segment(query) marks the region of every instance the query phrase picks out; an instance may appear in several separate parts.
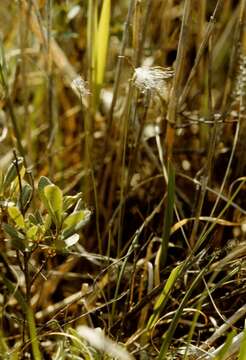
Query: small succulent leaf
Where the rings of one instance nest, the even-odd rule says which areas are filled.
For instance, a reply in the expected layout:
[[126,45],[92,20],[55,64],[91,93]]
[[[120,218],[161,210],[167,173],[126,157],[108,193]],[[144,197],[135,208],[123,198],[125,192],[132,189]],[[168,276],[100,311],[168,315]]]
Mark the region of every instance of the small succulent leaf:
[[80,191],[79,193],[73,196],[67,195],[68,196],[64,196],[63,202],[63,206],[65,212],[66,211],[76,204],[76,203],[80,198],[81,200],[82,194]]
[[19,228],[24,229],[25,227],[25,223],[23,215],[22,216],[21,212],[18,207],[14,206],[10,207],[8,207],[8,213],[10,217],[15,223]]
[[63,224],[63,227],[62,238],[65,239],[69,237],[82,228],[89,220],[91,213],[89,210],[82,210],[74,212],[68,216],[65,220]]
[[38,226],[36,225],[32,225],[26,232],[26,236],[29,240],[30,239],[34,240],[34,238],[36,235],[38,231]]
[[36,218],[34,214],[30,213],[28,216],[29,223],[36,225],[38,224],[37,218]]
[[[18,199],[20,196],[20,188],[19,177],[16,177],[11,183],[9,187],[9,192],[11,193],[11,197],[14,198]],[[19,175],[22,182],[26,171],[24,166],[21,166],[19,169]],[[21,185],[22,187],[22,184]]]
[[17,175],[17,170],[16,166],[17,166],[20,168],[23,164],[23,158],[19,157],[17,160],[17,165],[13,162],[11,164],[7,170],[6,174],[4,178],[3,185],[5,191],[9,185],[16,179],[18,174]]
[[47,185],[51,185],[52,183],[47,177],[43,176],[41,176],[38,183],[38,189],[40,196],[43,193],[44,189]]
[[79,234],[76,233],[72,235],[64,240],[65,243],[67,248],[68,248],[74,245],[78,242],[80,237],[79,238]]
[[21,203],[24,209],[26,208],[26,207],[29,203],[32,197],[33,190],[31,186],[27,183],[22,187],[21,199]]
[[49,185],[47,185],[44,189],[44,196],[45,196],[49,206],[49,211],[52,218],[57,227],[59,227],[62,221],[63,205],[63,195],[61,189],[57,186],[53,184]]
[[73,212],[77,211],[82,210],[84,206],[83,207],[83,202],[81,198],[79,199],[78,200],[74,208],[74,211]]
[[50,214],[48,214],[45,216],[43,228],[44,228],[44,233],[50,229],[52,223],[52,219]]
[[39,224],[43,224],[44,223],[43,218],[39,210],[36,210],[35,213],[36,223]]
[[52,183],[47,177],[43,176],[41,176],[38,183],[38,190],[39,196],[44,205],[47,210],[49,210],[49,206],[46,198],[44,194],[44,190],[46,186],[51,185]]
[[68,215],[66,219],[65,219],[63,224],[63,228],[75,228],[75,227],[79,222],[84,220],[85,216],[84,211],[82,210],[74,212],[72,214]]
[[65,249],[67,248],[65,243],[63,239],[59,237],[53,242],[53,246],[54,246],[56,250],[61,251],[67,250]]
[[12,244],[14,248],[19,250],[24,251],[26,247],[25,246],[25,238],[23,234],[22,234],[9,224],[3,224],[3,228],[5,232],[10,238],[12,240]]

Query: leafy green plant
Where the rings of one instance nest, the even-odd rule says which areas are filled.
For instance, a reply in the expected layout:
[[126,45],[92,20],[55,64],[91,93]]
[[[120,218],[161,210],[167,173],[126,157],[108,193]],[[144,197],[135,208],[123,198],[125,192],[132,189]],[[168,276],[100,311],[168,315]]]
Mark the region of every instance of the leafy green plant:
[[[20,305],[23,315],[27,322],[29,331],[29,337],[32,347],[33,356],[35,360],[41,360],[41,356],[37,330],[33,311],[30,303],[31,293],[31,288],[37,274],[31,273],[30,263],[32,258],[38,250],[48,250],[45,255],[49,257],[50,251],[54,254],[61,251],[66,252],[68,248],[77,243],[79,239],[78,231],[88,222],[90,215],[90,210],[81,208],[81,193],[71,196],[64,196],[61,189],[50,181],[47,177],[42,176],[38,182],[38,193],[40,200],[40,207],[33,212],[31,210],[31,199],[36,196],[35,188],[26,179],[26,171],[21,157],[16,158],[7,170],[5,176],[2,171],[0,175],[0,193],[1,221],[3,229],[6,235],[10,240],[10,247],[16,251],[20,267],[25,279],[25,289],[20,288],[14,283],[13,279],[14,275],[3,252],[1,257],[5,265],[5,274],[1,275],[2,280],[11,295],[12,293]],[[2,346],[7,347],[6,342]],[[18,279],[16,281],[18,285]]]

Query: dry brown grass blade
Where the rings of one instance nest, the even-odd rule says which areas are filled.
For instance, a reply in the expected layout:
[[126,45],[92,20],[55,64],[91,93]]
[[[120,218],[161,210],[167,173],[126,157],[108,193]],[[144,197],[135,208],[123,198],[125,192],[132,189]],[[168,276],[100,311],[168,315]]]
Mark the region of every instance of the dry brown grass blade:
[[[50,38],[50,54],[51,58],[61,73],[64,77],[66,84],[70,85],[73,80],[78,77],[78,74],[73,67],[66,56],[63,51],[57,43],[54,38]],[[45,32],[44,26],[42,29],[35,12],[34,5],[33,5],[29,16],[26,17],[29,19],[29,24],[30,28],[37,38],[40,43],[44,46],[46,46],[46,39],[45,35],[46,31]],[[27,15],[29,6],[26,0],[20,0],[24,14]],[[72,88],[75,94],[80,98],[81,96],[76,88]],[[88,105],[86,99],[82,97],[83,104],[87,109]]]
[[[222,226],[240,226],[245,223],[245,221],[239,222],[233,222],[223,219],[215,218],[217,217],[212,217],[200,216],[198,221],[202,221],[215,223]],[[178,230],[191,221],[195,221],[195,217],[193,217],[189,218],[183,219],[172,226],[171,230],[171,234],[172,234]]]
[[216,340],[225,334],[227,330],[231,328],[233,325],[235,323],[240,319],[244,317],[246,313],[246,304],[239,309],[228,319],[227,318],[227,323],[225,323],[222,325],[217,329],[216,330],[211,337],[208,338],[200,348],[204,350],[208,349],[214,344]]

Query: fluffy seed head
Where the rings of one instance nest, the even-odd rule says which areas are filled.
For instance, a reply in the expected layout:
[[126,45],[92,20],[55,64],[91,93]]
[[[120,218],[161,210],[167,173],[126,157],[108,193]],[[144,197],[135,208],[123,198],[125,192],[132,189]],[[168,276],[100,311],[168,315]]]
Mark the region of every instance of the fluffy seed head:
[[149,90],[149,91],[153,92],[154,91],[160,92],[165,86],[167,81],[172,78],[174,73],[172,69],[170,68],[152,67],[142,66],[144,67],[139,67],[135,69],[133,79],[135,85],[139,90],[144,92]]
[[89,95],[90,93],[88,89],[87,85],[83,78],[80,76],[77,77],[71,82],[71,86],[74,91],[78,92],[81,97]]

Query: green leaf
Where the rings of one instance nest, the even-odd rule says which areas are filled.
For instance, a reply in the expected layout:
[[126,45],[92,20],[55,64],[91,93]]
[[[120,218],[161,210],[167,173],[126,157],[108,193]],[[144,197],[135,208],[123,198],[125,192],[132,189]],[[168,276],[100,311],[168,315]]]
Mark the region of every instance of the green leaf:
[[44,189],[44,195],[48,203],[48,208],[47,210],[49,211],[52,218],[57,227],[60,227],[62,221],[63,205],[63,195],[61,189],[57,186],[53,184],[49,185],[47,185]]
[[100,18],[98,27],[97,42],[97,58],[96,83],[98,86],[102,85],[104,77],[106,62],[108,49],[108,45],[110,28],[110,20],[111,4],[111,0],[104,0],[103,3]]
[[47,177],[43,176],[41,176],[39,180],[38,186],[38,190],[40,194],[42,194],[44,190],[45,187],[52,184],[52,183]]
[[31,224],[33,224],[37,225],[39,222],[38,223],[37,219],[34,214],[30,213],[28,216],[28,219]]
[[24,234],[22,234],[9,224],[3,224],[3,228],[7,235],[9,236],[12,241],[13,246],[14,248],[19,250],[24,251],[26,247]]
[[44,195],[44,191],[45,187],[52,184],[52,183],[47,177],[43,176],[41,176],[38,183],[38,191],[40,198],[42,201],[46,209],[48,209],[48,203],[46,197]]
[[69,215],[65,220],[63,224],[63,227],[62,238],[65,239],[72,235],[83,227],[88,221],[91,214],[92,213],[88,210],[79,210],[81,211],[77,211]]
[[26,317],[28,329],[29,329],[30,342],[32,347],[33,359],[36,360],[41,360],[42,358],[39,347],[39,340],[37,334],[37,330],[36,326],[34,313],[32,307],[28,305],[24,297],[21,292],[16,285],[6,278],[7,277],[2,276],[2,279],[4,283],[8,289],[10,293],[14,295],[19,305],[21,306],[22,310]]
[[238,360],[246,360],[246,328],[245,328],[243,333],[243,337],[240,348],[240,351],[239,355]]
[[6,174],[4,178],[3,185],[4,189],[6,190],[9,185],[16,179],[18,174],[17,175],[17,170],[16,166],[18,166],[20,168],[23,164],[23,159],[24,158],[20,157],[17,159],[17,163],[16,165],[13,161],[7,170]]
[[23,229],[25,228],[25,224],[23,214],[22,216],[21,212],[18,207],[14,206],[12,207],[8,207],[8,213],[11,218],[19,228]]
[[233,339],[236,335],[236,330],[234,329],[228,334],[225,342],[215,359],[216,360],[221,360],[225,359],[225,357],[233,341]]
[[44,221],[44,227],[43,225],[44,229],[44,232],[47,232],[50,228],[52,223],[52,219],[50,214],[46,214]]
[[25,210],[30,201],[32,197],[33,190],[31,186],[27,183],[22,187],[21,202],[23,207]]
[[76,233],[72,235],[64,240],[65,243],[67,248],[68,248],[74,245],[78,242],[80,237],[79,238],[79,234]]
[[68,196],[64,196],[63,203],[63,207],[64,211],[66,211],[76,204],[77,201],[81,199],[82,195],[82,193],[80,192],[75,195],[73,196],[66,195]]
[[182,268],[182,265],[177,265],[171,272],[163,290],[156,302],[154,306],[154,310],[152,315],[151,316],[147,325],[147,329],[152,329],[155,324],[164,308],[168,300],[169,296],[169,294],[177,279]]
[[36,225],[32,225],[27,231],[26,233],[26,237],[29,239],[34,240],[34,238],[36,235],[38,231],[38,226]]

